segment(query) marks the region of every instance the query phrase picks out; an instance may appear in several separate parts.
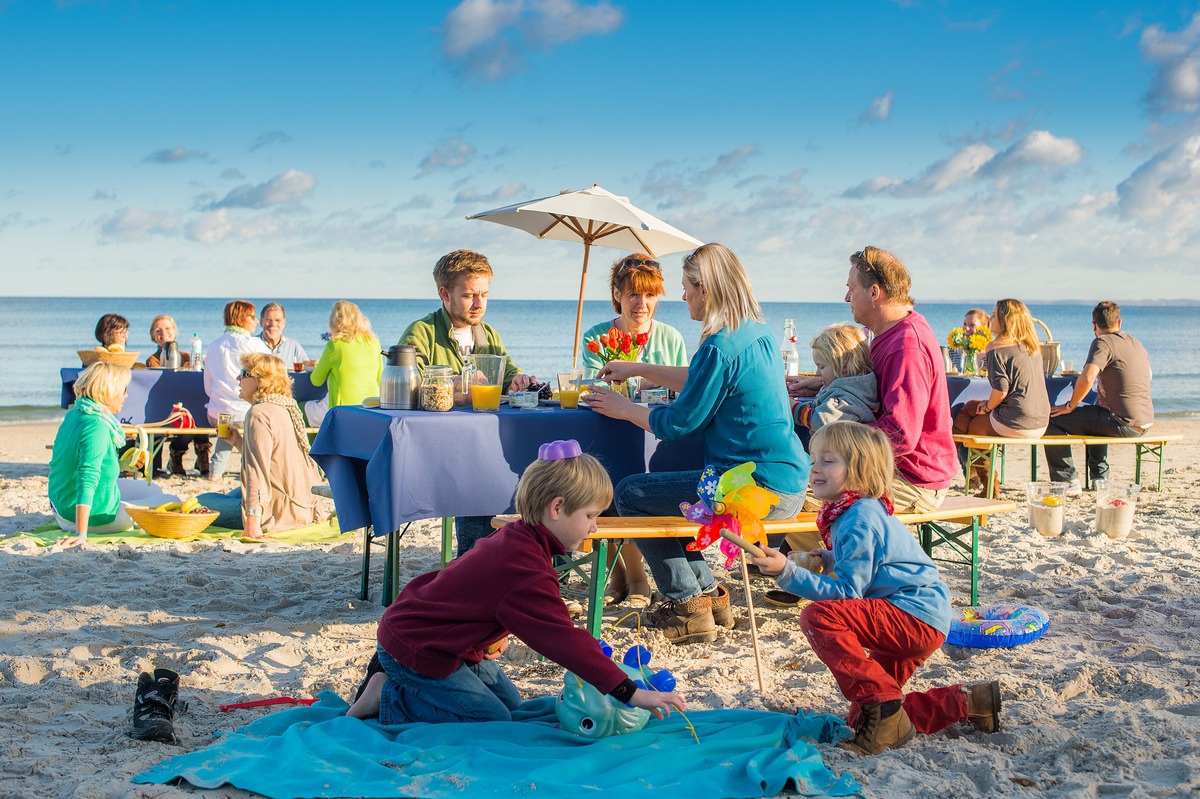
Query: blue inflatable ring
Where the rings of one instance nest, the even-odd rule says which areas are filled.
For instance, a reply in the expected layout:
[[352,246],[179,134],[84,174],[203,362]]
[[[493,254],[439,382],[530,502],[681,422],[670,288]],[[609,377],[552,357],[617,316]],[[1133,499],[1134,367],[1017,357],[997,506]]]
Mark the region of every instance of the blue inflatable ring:
[[1008,648],[1031,642],[1043,636],[1051,624],[1048,614],[1041,609],[1027,606],[1003,605],[988,606],[973,606],[960,609],[960,615],[953,620],[945,643],[976,648]]

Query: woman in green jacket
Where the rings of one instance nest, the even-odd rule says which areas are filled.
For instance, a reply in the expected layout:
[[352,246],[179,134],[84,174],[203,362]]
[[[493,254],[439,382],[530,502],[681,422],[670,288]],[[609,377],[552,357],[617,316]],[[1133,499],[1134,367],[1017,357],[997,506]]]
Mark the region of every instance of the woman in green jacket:
[[310,376],[313,386],[320,386],[328,380],[328,394],[324,399],[304,403],[309,426],[319,427],[328,409],[340,405],[360,405],[365,398],[378,395],[383,362],[378,338],[373,332],[369,321],[354,302],[343,300],[334,303],[329,316],[329,329],[330,339]]
[[[116,415],[123,407],[131,377],[130,368],[100,361],[82,371],[73,386],[77,400],[65,416],[54,441],[49,471],[49,498],[59,526],[73,536],[63,541],[68,547],[86,543],[89,532],[99,534],[126,531],[135,525],[122,505],[122,491],[118,479],[120,468],[117,450],[125,444],[126,437]],[[144,483],[140,486],[138,504],[159,504],[175,499],[154,488],[150,491]],[[135,481],[124,481],[134,488]]]

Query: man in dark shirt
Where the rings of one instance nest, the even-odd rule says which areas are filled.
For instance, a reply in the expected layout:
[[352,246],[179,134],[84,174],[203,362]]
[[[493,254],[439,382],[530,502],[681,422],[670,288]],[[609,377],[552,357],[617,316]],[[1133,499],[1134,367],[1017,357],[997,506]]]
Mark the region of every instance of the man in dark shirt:
[[[1095,335],[1084,366],[1067,403],[1053,407],[1046,435],[1073,435],[1131,437],[1142,435],[1154,422],[1154,413],[1150,390],[1152,373],[1147,352],[1137,339],[1123,331],[1119,305],[1104,300],[1093,309],[1092,320]],[[1070,483],[1069,495],[1081,494],[1080,482],[1072,460],[1070,445],[1046,446],[1044,447],[1052,480]],[[1086,458],[1089,476],[1093,481],[1108,478],[1107,445],[1086,446]],[[1093,382],[1098,382],[1098,402],[1094,405],[1079,405],[1090,390]]]

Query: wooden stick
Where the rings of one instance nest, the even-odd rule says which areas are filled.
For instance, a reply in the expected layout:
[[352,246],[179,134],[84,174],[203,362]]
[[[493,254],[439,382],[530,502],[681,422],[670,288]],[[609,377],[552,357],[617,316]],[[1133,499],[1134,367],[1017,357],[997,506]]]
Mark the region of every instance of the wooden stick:
[[[746,552],[745,546],[741,554],[741,568],[752,637],[752,642],[757,673],[758,685],[760,693],[765,693],[761,656],[749,576]],[[750,547],[754,547],[743,540]],[[723,529],[722,534],[726,533]]]
[[725,539],[740,547],[744,551],[748,552],[755,557],[764,557],[765,554],[762,549],[736,534],[726,528],[721,528],[720,535]]

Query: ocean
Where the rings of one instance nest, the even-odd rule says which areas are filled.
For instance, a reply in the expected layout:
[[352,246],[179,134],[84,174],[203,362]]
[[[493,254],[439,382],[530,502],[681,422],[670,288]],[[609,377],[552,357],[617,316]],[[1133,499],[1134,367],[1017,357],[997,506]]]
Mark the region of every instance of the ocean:
[[[0,314],[8,321],[8,342],[0,362],[0,425],[61,418],[59,368],[80,365],[76,350],[96,347],[93,332],[99,317],[113,311],[131,320],[128,350],[141,351],[140,362],[155,349],[148,336],[152,317],[166,312],[178,323],[180,346],[186,350],[193,333],[198,333],[205,345],[222,331],[223,300],[214,299],[80,298],[6,298],[0,298]],[[1200,419],[1200,352],[1187,334],[1196,318],[1195,306],[1123,306],[1124,328],[1143,342],[1150,354],[1154,376],[1152,390],[1157,415],[1165,418]],[[492,300],[485,319],[499,331],[511,356],[522,370],[546,378],[569,366],[576,304],[573,300]],[[812,369],[808,340],[825,325],[851,319],[846,303],[764,303],[765,320],[780,337],[787,317],[794,319],[800,337],[801,369]],[[1047,325],[1061,345],[1062,357],[1081,366],[1092,338],[1089,304],[1034,305],[1030,311]],[[369,319],[385,348],[396,341],[408,323],[438,307],[437,300],[387,300],[355,299]],[[286,335],[299,340],[313,359],[320,355],[332,299],[279,300],[287,313]],[[941,338],[961,322],[967,303],[922,303],[917,306]],[[690,320],[684,302],[663,300],[655,318],[680,330],[692,352],[699,335],[699,324]],[[614,316],[610,303],[590,300],[584,306],[583,329]],[[269,300],[251,299],[259,309]]]

